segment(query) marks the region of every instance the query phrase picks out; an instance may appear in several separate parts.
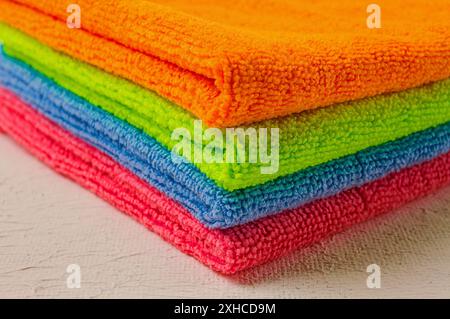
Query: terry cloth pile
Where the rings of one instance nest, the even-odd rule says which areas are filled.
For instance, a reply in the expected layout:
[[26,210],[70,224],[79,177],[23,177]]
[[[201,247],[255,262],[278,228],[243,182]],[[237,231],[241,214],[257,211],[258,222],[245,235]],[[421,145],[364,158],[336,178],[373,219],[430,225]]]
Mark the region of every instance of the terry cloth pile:
[[[181,250],[220,272],[229,274],[270,261],[429,193],[450,183],[450,22],[447,15],[450,1],[389,1],[378,3],[385,14],[382,29],[369,29],[366,24],[366,4],[358,1],[315,2],[205,1],[193,5],[188,1],[78,0],[74,13],[66,12],[72,1],[30,0],[0,0],[0,39],[2,43],[0,70],[0,128],[55,170],[69,177],[145,225]],[[74,28],[66,20],[79,9],[81,28]]]

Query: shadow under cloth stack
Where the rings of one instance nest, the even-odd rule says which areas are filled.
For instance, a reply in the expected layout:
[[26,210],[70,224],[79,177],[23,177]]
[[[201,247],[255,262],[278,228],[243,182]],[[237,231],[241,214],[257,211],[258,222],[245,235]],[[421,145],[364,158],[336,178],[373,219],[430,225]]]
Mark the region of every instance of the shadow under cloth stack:
[[[382,28],[367,28],[366,1],[202,1],[194,4],[190,1],[78,0],[81,26],[73,28],[67,23],[70,1],[36,0],[0,0],[0,39],[2,43],[0,70],[0,129],[60,174],[70,178],[132,217],[178,248],[220,273],[230,274],[271,261],[423,196],[450,183],[450,0],[380,1]],[[212,137],[225,136],[230,128],[259,133],[256,150],[249,137],[211,146]],[[257,152],[257,161],[251,161],[251,152]],[[214,161],[206,160],[205,154],[214,155]],[[179,136],[192,138],[181,143]],[[264,153],[271,161],[263,162]],[[228,161],[227,154],[237,155]]]

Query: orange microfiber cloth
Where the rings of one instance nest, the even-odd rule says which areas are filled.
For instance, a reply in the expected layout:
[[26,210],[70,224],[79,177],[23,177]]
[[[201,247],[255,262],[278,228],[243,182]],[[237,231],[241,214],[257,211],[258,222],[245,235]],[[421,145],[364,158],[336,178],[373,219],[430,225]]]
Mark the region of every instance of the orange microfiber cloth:
[[234,0],[203,0],[194,2],[189,0],[76,0],[80,9],[81,29],[70,29],[67,24],[69,6],[74,1],[34,0],[0,0],[0,20],[18,28],[50,46],[116,74],[127,78],[157,92],[192,112],[211,126],[231,126],[284,115],[338,102],[366,97],[385,92],[401,90],[450,76],[450,0],[391,0],[377,1],[380,11],[381,28],[368,28],[367,21],[372,12],[367,12],[368,1],[351,0],[329,1],[324,0],[312,1],[282,0],[278,1]]

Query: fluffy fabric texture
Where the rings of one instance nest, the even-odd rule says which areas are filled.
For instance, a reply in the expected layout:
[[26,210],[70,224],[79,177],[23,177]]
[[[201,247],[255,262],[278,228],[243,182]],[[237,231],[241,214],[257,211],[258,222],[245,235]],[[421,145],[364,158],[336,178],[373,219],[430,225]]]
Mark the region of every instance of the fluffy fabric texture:
[[218,272],[229,274],[276,259],[296,249],[304,247],[335,233],[345,230],[352,225],[392,210],[403,204],[450,184],[450,154],[448,153],[435,159],[390,175],[382,179],[359,188],[352,189],[330,198],[317,201],[297,209],[241,226],[223,230],[209,230],[203,226],[178,204],[125,169],[106,155],[65,131],[45,118],[5,90],[0,88],[0,127],[41,160],[58,172],[74,180],[143,224],[184,252],[191,255]]
[[450,76],[450,21],[448,17],[449,0],[381,0],[377,2],[382,11],[382,29],[369,29],[366,24],[368,2],[352,0],[332,1],[325,0],[313,1],[206,0],[195,4],[187,0],[115,0],[77,0],[81,13],[82,29],[69,29],[67,8],[74,1],[34,0],[0,0],[0,20],[14,26],[53,47],[77,58],[129,79],[155,91],[187,109],[212,126],[232,126],[275,117],[344,101],[362,98],[384,92],[397,91]]
[[[450,121],[450,79],[437,83],[399,93],[394,93],[306,112],[277,120],[266,121],[253,125],[254,129],[275,127],[280,129],[279,170],[273,174],[261,174],[261,168],[270,165],[261,163],[194,163],[197,167],[219,186],[230,191],[261,184],[331,160],[352,154],[367,148],[400,138],[421,130]],[[194,117],[167,100],[141,87],[58,53],[16,30],[0,25],[0,37],[3,41],[7,53],[25,62],[49,77],[60,85],[145,132],[171,151],[178,141],[171,139],[172,132],[179,127],[185,128],[194,136]],[[222,154],[227,153],[226,146]],[[205,141],[203,147],[210,141]]]
[[450,147],[450,123],[437,127],[379,147],[368,149],[359,153],[299,172],[259,186],[232,192],[228,192],[217,186],[196,168],[190,164],[185,163],[177,164],[171,161],[170,152],[146,134],[83,100],[18,62],[4,59],[0,66],[0,83],[13,91],[38,110],[69,131],[108,154],[135,174],[184,205],[198,219],[209,228],[225,228],[251,221],[288,208],[294,208],[318,198],[324,198],[354,186],[358,186],[404,168],[432,158],[448,151]]

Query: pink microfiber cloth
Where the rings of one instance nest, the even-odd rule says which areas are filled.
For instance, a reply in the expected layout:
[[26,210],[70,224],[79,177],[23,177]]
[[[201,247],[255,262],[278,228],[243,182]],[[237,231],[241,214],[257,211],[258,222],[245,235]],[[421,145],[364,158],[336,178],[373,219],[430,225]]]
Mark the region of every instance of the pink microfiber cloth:
[[6,90],[0,88],[0,127],[18,142],[41,160],[58,172],[69,177],[137,220],[184,252],[193,256],[216,271],[229,274],[276,259],[296,249],[307,246],[332,234],[342,231],[350,226],[394,209],[412,200],[430,193],[450,183],[450,152],[425,163],[408,168],[366,185],[343,192],[335,196],[247,224],[223,230],[209,230],[203,226],[178,204],[125,169],[106,155],[65,131],[42,116]]

